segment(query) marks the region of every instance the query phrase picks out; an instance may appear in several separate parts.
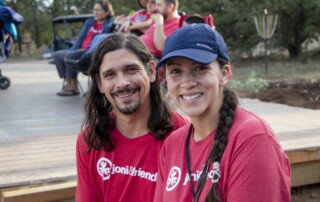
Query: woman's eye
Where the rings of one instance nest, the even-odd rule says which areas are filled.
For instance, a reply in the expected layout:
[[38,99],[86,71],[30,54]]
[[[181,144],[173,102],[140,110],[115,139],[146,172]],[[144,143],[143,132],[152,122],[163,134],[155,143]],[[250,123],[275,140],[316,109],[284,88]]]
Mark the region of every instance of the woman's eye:
[[170,74],[177,74],[181,72],[179,69],[173,69],[169,70]]
[[206,69],[204,66],[198,66],[197,68],[196,66],[194,70],[196,71],[200,71]]

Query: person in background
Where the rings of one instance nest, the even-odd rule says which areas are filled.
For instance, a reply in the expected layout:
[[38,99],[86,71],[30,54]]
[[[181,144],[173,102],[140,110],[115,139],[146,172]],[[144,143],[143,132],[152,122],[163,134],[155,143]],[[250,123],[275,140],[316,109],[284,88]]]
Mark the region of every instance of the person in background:
[[225,202],[229,201],[246,202],[250,201],[271,202],[291,202],[290,187],[290,162],[271,128],[263,119],[239,106],[235,93],[226,86],[232,74],[227,47],[222,36],[215,30],[206,24],[192,24],[181,28],[166,39],[162,58],[157,65],[165,64],[167,87],[171,98],[178,107],[191,119],[191,123],[173,132],[165,141],[160,153],[159,172],[154,202],[165,201],[210,201],[220,201]]
[[151,16],[154,12],[155,14],[156,3],[155,5],[155,0],[147,0],[146,5],[146,9],[143,9],[137,12],[132,15],[127,17],[123,16],[120,16],[115,19],[115,23],[117,23],[116,20],[120,21],[119,24],[120,26],[118,31],[121,32],[130,32],[135,34],[139,36],[143,34],[146,30],[153,22]]
[[64,80],[65,85],[63,85],[62,89],[56,94],[59,96],[72,96],[80,94],[78,87],[78,83],[77,76],[78,72],[73,70],[72,66],[66,61],[79,58],[89,49],[92,39],[97,35],[103,33],[109,33],[113,31],[113,19],[114,13],[112,5],[108,0],[96,0],[93,9],[94,19],[89,19],[85,22],[75,43],[70,49],[55,52],[53,56],[56,67],[60,78]]
[[167,36],[170,36],[175,30],[179,28],[180,16],[178,13],[179,1],[177,0],[156,0],[156,13],[152,15],[152,17],[154,24],[150,26],[140,38],[144,43],[152,54],[154,54],[157,58],[161,58],[162,51],[164,46],[164,42]]
[[83,128],[78,137],[76,149],[77,168],[78,178],[76,192],[76,202],[88,201],[131,201],[136,202],[153,200],[156,183],[159,152],[165,138],[173,131],[184,125],[189,123],[189,120],[170,109],[164,100],[160,87],[159,79],[156,71],[154,58],[137,36],[133,34],[113,33],[102,41],[94,52],[90,74],[92,84],[86,97],[85,106],[86,117],[83,124]]
[[197,14],[193,14],[195,15],[190,15],[186,17],[183,21],[183,25],[181,26],[185,26],[190,24],[205,23],[205,22],[202,16],[201,16]]

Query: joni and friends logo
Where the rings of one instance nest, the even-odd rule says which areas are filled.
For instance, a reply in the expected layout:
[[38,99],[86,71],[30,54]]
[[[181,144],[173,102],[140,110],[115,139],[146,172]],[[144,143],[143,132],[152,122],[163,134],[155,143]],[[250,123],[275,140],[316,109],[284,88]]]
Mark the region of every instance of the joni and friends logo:
[[103,180],[107,180],[110,179],[111,175],[117,174],[126,175],[143,178],[153,182],[156,182],[157,177],[158,173],[157,172],[153,173],[152,173],[142,170],[142,168],[137,168],[133,166],[118,166],[112,163],[109,159],[105,158],[100,158],[98,162],[97,163],[97,170],[99,174],[102,178]]
[[112,163],[109,159],[105,158],[100,158],[98,162],[97,163],[97,169],[100,176],[102,176],[103,180],[108,180],[110,177],[112,167]]
[[[197,171],[191,173],[191,176],[187,173],[186,174],[182,174],[181,170],[179,167],[173,166],[170,171],[167,180],[166,187],[166,191],[171,191],[177,187],[180,182],[182,184],[179,186],[186,186],[186,185],[190,184],[190,176],[192,179],[193,182],[198,182],[200,178],[202,171],[200,170],[195,170]],[[211,179],[210,182],[213,183],[217,183],[219,180],[221,176],[221,174],[219,165],[217,165],[213,164],[213,168],[211,168],[208,172],[207,176],[207,180]],[[181,178],[185,178],[183,179],[181,181]]]
[[169,175],[167,180],[166,189],[167,191],[171,191],[172,190],[178,185],[181,178],[181,171],[179,167],[175,167],[175,166],[170,170]]

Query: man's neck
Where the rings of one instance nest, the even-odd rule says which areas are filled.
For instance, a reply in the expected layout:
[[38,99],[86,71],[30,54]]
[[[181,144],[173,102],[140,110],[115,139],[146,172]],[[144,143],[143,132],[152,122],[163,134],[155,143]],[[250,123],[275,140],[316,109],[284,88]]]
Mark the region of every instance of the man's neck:
[[174,11],[171,15],[170,13],[165,20],[165,21],[174,19],[175,18],[179,18],[180,16],[176,10],[175,13]]
[[138,111],[133,114],[129,115],[121,114],[123,113],[116,112],[116,125],[117,129],[121,132],[121,134],[129,138],[133,138],[141,136],[146,134],[148,131],[147,123],[150,115],[150,110],[142,112],[143,111]]

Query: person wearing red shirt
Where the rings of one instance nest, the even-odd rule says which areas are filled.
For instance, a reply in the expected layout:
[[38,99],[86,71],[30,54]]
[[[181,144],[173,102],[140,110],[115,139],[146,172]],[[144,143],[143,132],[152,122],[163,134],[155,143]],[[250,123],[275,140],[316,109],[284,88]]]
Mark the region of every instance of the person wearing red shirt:
[[138,11],[132,15],[127,17],[123,16],[119,16],[115,18],[115,23],[120,25],[119,29],[117,30],[120,32],[128,32],[133,33],[139,36],[141,36],[148,28],[153,22],[152,17],[151,19],[152,14],[154,14],[156,10],[156,7],[155,0],[148,0],[144,3],[146,8]]
[[226,86],[232,74],[227,47],[220,33],[206,24],[193,24],[182,27],[166,39],[162,58],[156,66],[165,65],[167,85],[168,91],[172,100],[191,119],[191,123],[173,132],[165,141],[160,153],[159,172],[154,202],[167,201],[182,201],[187,202],[191,201],[252,202],[291,202],[290,187],[290,163],[287,156],[279,143],[270,126],[263,120],[256,115],[238,106],[238,100],[234,92]]
[[150,52],[154,54],[157,58],[161,58],[162,51],[164,47],[164,42],[167,36],[170,36],[173,32],[179,28],[180,16],[178,13],[178,8],[179,4],[178,0],[156,0],[156,13],[152,15],[152,17],[154,24],[151,25],[140,38],[145,44],[148,48]]
[[189,120],[170,109],[162,95],[160,84],[155,67],[156,65],[152,55],[135,34],[114,33],[103,40],[94,52],[90,72],[92,84],[86,97],[85,106],[86,117],[83,124],[83,128],[78,137],[76,151],[78,181],[77,179],[76,202],[107,201],[125,202],[130,201],[136,202],[153,200],[157,177],[159,153],[165,138],[173,131],[190,122]]
[[94,19],[90,19],[86,20],[75,43],[72,47],[66,50],[57,51],[53,54],[53,58],[60,78],[64,79],[64,84],[61,91],[57,92],[57,96],[72,96],[80,94],[78,87],[78,83],[77,76],[78,72],[74,70],[72,66],[68,61],[80,58],[89,48],[92,41],[94,37],[102,33],[109,33],[113,31],[113,19],[114,13],[112,5],[108,0],[96,0],[93,9]]

